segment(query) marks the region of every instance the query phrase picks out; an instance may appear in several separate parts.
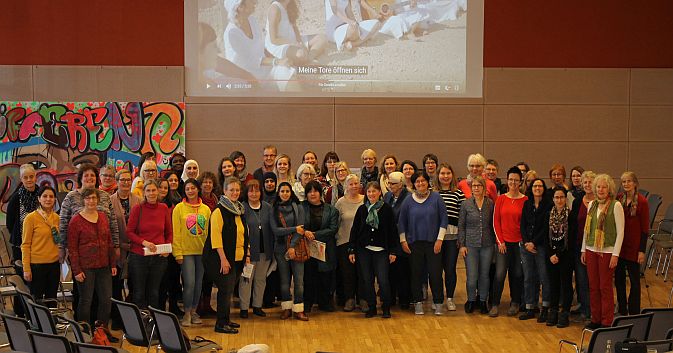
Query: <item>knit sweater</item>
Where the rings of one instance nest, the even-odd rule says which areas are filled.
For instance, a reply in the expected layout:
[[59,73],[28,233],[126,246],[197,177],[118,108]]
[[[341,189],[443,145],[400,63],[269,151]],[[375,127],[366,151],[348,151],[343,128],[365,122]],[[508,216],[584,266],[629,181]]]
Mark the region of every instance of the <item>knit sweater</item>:
[[448,221],[448,225],[447,234],[445,238],[447,240],[456,240],[458,231],[457,229],[461,204],[465,199],[464,193],[459,188],[455,191],[445,190],[439,190],[437,191],[441,197],[445,205],[447,211]]
[[77,275],[88,269],[98,269],[106,267],[111,267],[115,262],[115,255],[110,233],[108,219],[105,213],[98,211],[98,219],[96,223],[92,223],[78,213],[71,219],[68,229],[68,252],[73,274]]
[[[606,240],[602,249],[599,249],[593,245],[593,242],[588,242],[588,241],[592,234],[584,234],[582,248],[582,252],[589,250],[593,252],[604,253],[610,253],[614,256],[619,256],[624,238],[624,229],[625,221],[623,208],[620,202],[613,202],[613,208],[612,212],[614,220],[613,221],[615,226],[616,234],[613,234],[615,240],[613,245],[608,241],[609,235],[606,234]],[[591,228],[591,233],[595,232],[598,221],[597,219],[602,211],[600,205],[593,218]],[[590,210],[594,202],[598,202],[597,200],[593,200],[588,205],[587,209]],[[589,220],[588,215],[587,217],[587,223]],[[605,207],[611,207],[609,205]],[[610,220],[606,220],[607,223]]]
[[171,214],[167,206],[163,203],[151,204],[144,202],[132,208],[127,226],[127,235],[131,243],[131,252],[140,255],[144,255],[144,249],[142,242],[146,240],[156,245],[171,243],[173,239]]
[[341,197],[337,202],[335,206],[339,213],[339,218],[340,222],[337,234],[337,246],[339,246],[348,243],[350,238],[351,230],[357,209],[364,203],[364,196],[361,201],[355,202],[350,200],[346,197]]
[[[630,212],[631,202],[627,205],[622,205],[624,209],[625,222],[624,231],[624,239],[619,257],[633,262],[637,262],[638,256],[638,252],[645,252],[646,245],[649,228],[649,206],[646,198],[638,192],[638,196],[636,212],[632,217]],[[621,195],[618,195],[617,199],[621,199]]]
[[400,240],[406,240],[410,245],[416,241],[430,241],[443,240],[443,235],[440,239],[439,234],[442,233],[441,228],[445,231],[448,225],[448,218],[445,205],[438,193],[430,192],[427,198],[421,203],[414,199],[413,195],[405,199],[401,207],[398,224],[398,231],[400,234]]
[[197,204],[190,204],[184,201],[176,205],[172,213],[172,228],[173,232],[172,249],[172,253],[176,260],[181,260],[186,255],[202,255],[203,249],[208,233],[208,224],[211,213],[209,206],[201,202]]
[[30,268],[31,264],[43,264],[58,262],[58,247],[53,238],[52,233],[52,228],[58,229],[59,217],[55,212],[51,212],[46,220],[38,211],[33,211],[26,216],[24,220],[21,249],[22,251],[22,261],[25,274],[31,272]]
[[502,244],[505,242],[519,242],[522,240],[521,231],[521,220],[523,205],[528,198],[524,196],[518,199],[513,199],[505,194],[498,197],[495,203],[494,216],[493,222],[496,235],[496,240],[498,244]]
[[[84,207],[84,201],[79,190],[73,190],[67,194],[62,203],[61,203],[59,215],[60,219],[59,226],[59,231],[62,242],[61,247],[67,247],[67,242],[68,226],[72,217],[80,212]],[[114,210],[111,202],[110,195],[103,191],[99,191],[98,194],[99,197],[97,210],[104,212],[109,221],[110,232],[114,246],[119,248],[119,230],[117,220],[113,215]]]

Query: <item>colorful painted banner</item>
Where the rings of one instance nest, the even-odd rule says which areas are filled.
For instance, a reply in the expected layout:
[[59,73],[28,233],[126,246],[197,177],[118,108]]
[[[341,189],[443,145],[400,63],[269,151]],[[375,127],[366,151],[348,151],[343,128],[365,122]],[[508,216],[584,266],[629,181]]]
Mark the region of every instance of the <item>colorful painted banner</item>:
[[169,102],[84,102],[62,103],[36,102],[0,102],[0,224],[4,224],[7,202],[19,185],[19,168],[21,164],[32,163],[37,171],[38,185],[49,184],[59,192],[59,200],[66,193],[76,187],[76,175],[78,166],[84,163],[91,163],[97,166],[112,165],[115,169],[130,168],[135,170],[141,154],[154,151],[159,170],[167,169],[169,157],[176,152],[185,152],[185,104]]

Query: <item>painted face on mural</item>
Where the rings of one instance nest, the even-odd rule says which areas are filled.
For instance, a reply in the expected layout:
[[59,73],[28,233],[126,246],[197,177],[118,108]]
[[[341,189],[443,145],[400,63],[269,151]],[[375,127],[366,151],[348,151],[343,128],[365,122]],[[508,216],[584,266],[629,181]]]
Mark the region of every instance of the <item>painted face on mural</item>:
[[37,145],[19,147],[14,150],[13,162],[19,164],[32,164],[37,171],[44,169],[58,171],[61,173],[76,173],[80,165],[85,163],[92,164],[97,167],[101,166],[105,160],[106,152],[81,152],[70,149],[64,149],[44,144]]

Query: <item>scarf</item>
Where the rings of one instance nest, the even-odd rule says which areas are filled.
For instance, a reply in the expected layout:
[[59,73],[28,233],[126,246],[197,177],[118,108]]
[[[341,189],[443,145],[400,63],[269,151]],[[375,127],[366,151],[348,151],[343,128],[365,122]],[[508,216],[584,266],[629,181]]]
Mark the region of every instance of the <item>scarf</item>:
[[623,206],[626,210],[627,207],[629,210],[629,215],[633,217],[634,216],[636,215],[638,204],[638,189],[634,190],[634,194],[633,199],[630,205],[627,205],[627,194],[625,191],[621,196],[620,200],[619,201]]
[[555,242],[559,242],[563,241],[564,245],[563,249],[567,248],[567,244],[568,236],[567,238],[568,228],[568,208],[569,207],[565,206],[560,212],[556,207],[552,207],[550,215],[549,225],[550,237],[551,241]]
[[[23,234],[23,224],[26,216],[33,211],[37,210],[39,204],[37,192],[38,188],[36,187],[34,191],[31,192],[22,185],[17,190],[19,198],[19,217],[20,223],[18,224],[19,228],[19,234]],[[20,246],[22,244],[15,244],[16,246]]]
[[378,229],[379,223],[378,210],[383,206],[383,201],[379,199],[376,203],[373,204],[372,205],[368,199],[365,204],[367,206],[368,212],[366,219],[366,224],[370,226],[375,229]]
[[427,198],[431,192],[429,188],[425,193],[421,194],[418,190],[414,189],[414,193],[418,198],[423,199]]
[[606,205],[602,212],[598,215],[597,226],[595,232],[594,246],[599,250],[599,252],[603,249],[605,237],[604,231],[605,223],[607,216],[609,204],[612,202],[611,198],[607,198],[606,200],[600,202],[597,198],[592,204],[591,207],[588,211],[584,230],[585,236],[589,235],[591,231],[591,225],[593,218],[593,214],[597,212],[599,204]]
[[233,201],[224,195],[222,195],[219,200],[219,204],[223,206],[226,210],[232,213],[232,214],[240,216],[244,214],[244,207],[242,203],[238,201]]
[[375,165],[371,172],[367,171],[367,168],[363,167],[361,170],[361,180],[363,185],[366,185],[367,182],[372,181],[377,181],[379,173],[378,172],[378,167],[376,166]]
[[50,213],[48,213],[41,208],[43,207],[38,207],[37,212],[43,219],[45,222],[50,228],[50,229],[54,243],[55,244],[57,245],[62,243],[62,240],[59,233],[58,229],[59,223],[53,224],[49,222],[51,214],[53,213],[53,209]]

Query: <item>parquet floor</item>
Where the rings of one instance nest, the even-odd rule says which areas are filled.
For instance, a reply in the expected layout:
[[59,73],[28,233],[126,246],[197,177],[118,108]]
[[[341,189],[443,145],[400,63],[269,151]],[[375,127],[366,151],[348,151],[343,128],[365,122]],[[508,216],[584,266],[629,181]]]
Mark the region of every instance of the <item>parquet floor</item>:
[[[516,317],[505,317],[504,313],[509,291],[505,289],[500,317],[492,318],[478,314],[465,314],[461,307],[465,300],[465,275],[463,263],[459,260],[458,281],[456,297],[457,311],[434,317],[430,311],[430,304],[426,304],[426,315],[416,316],[410,311],[404,312],[393,308],[393,318],[385,320],[380,317],[365,319],[363,314],[338,312],[332,313],[312,312],[309,323],[290,320],[283,321],[279,319],[279,309],[266,310],[270,315],[265,318],[238,319],[238,309],[232,309],[232,318],[242,326],[238,335],[217,334],[213,331],[214,319],[205,319],[203,325],[186,329],[190,336],[203,336],[220,344],[226,351],[252,343],[264,343],[269,345],[274,353],[298,353],[322,351],[351,353],[364,352],[368,353],[389,352],[466,352],[473,353],[518,352],[558,352],[558,339],[579,340],[583,324],[573,322],[569,328],[560,329],[539,324],[534,320],[521,321]],[[648,290],[642,280],[642,307],[666,306],[671,285],[671,280],[664,283],[662,277],[654,277],[652,268],[647,274]],[[140,353],[145,351],[126,345],[125,348],[134,353]]]

